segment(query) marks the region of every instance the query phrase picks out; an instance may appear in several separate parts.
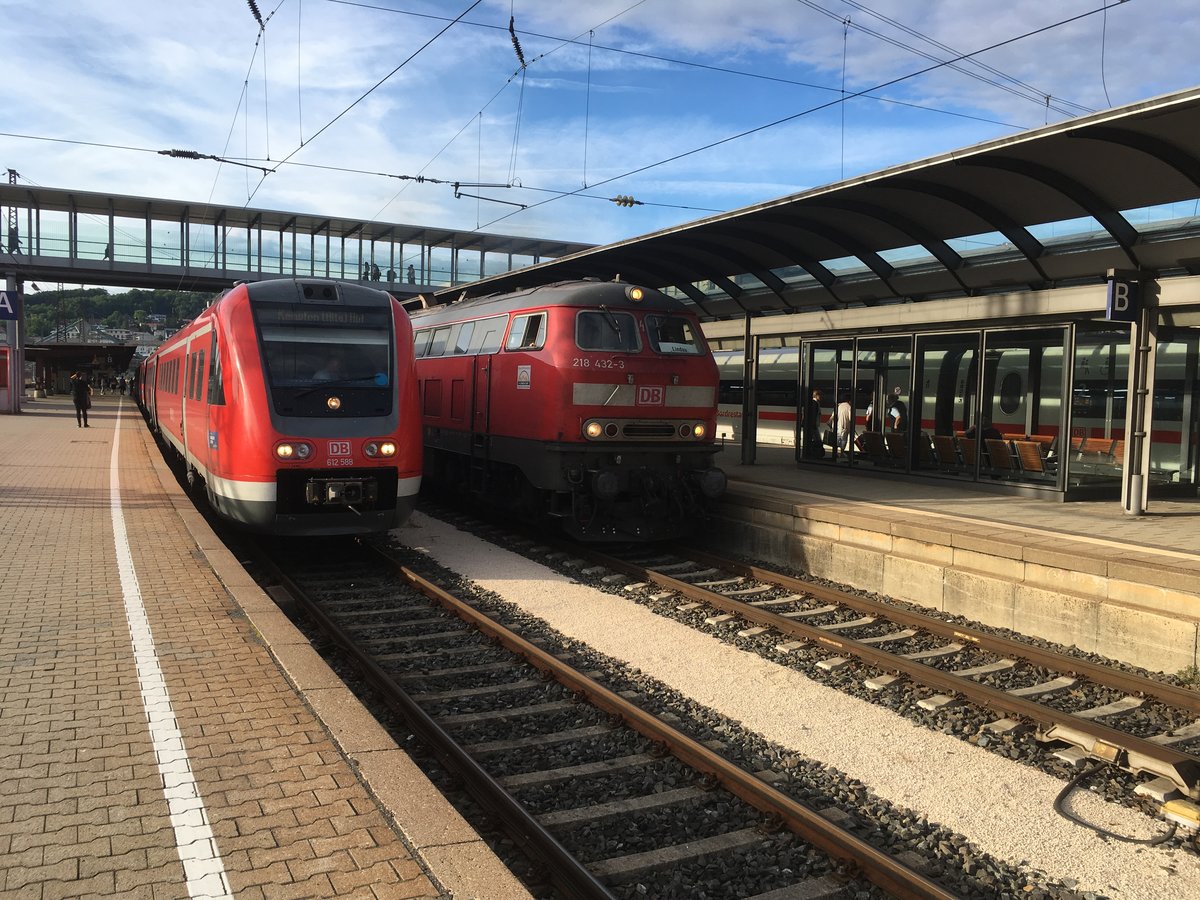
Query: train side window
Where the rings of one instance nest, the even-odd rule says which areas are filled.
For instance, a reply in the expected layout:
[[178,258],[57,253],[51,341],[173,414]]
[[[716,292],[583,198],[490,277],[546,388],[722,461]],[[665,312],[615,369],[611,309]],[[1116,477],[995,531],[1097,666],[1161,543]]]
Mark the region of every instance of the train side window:
[[414,345],[414,353],[416,358],[422,358],[426,356],[429,350],[432,333],[432,329],[423,329],[415,332]]
[[445,354],[452,326],[444,326],[434,329],[428,353],[429,357],[438,357]]
[[202,389],[205,382],[205,359],[206,351],[202,349],[198,352],[197,359],[194,398],[199,401],[203,396]]
[[210,405],[225,405],[225,398],[223,384],[220,349],[217,340],[216,330],[212,332],[211,351],[211,358],[207,389],[207,400]]
[[193,392],[193,383],[195,368],[195,353],[190,353],[186,355],[187,364],[185,372],[184,395],[185,399],[191,399]]
[[454,354],[459,355],[466,354],[470,346],[472,337],[475,330],[476,324],[473,320],[459,324],[454,340]]
[[539,313],[518,315],[514,319],[505,348],[507,350],[534,350],[539,349],[544,345],[546,326],[546,313]]
[[500,348],[507,319],[502,316],[496,316],[478,321],[471,347],[468,352],[476,354],[489,354],[494,353]]

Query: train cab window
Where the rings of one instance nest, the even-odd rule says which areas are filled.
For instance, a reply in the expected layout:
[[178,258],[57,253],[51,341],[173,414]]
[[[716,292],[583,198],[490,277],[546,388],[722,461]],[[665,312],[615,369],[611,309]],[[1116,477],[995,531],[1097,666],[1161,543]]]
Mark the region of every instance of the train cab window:
[[542,312],[533,314],[525,314],[514,317],[505,350],[534,350],[539,349],[544,345],[546,329],[546,314]]
[[676,355],[697,355],[702,352],[701,341],[688,320],[680,316],[647,315],[645,321],[646,330],[651,347],[658,353]]
[[580,311],[576,318],[576,343],[581,350],[637,352],[640,348],[636,319],[628,313],[616,312],[605,308],[598,311]]
[[[394,328],[391,301],[340,306],[267,301],[251,304],[261,348],[265,379],[275,411],[286,416],[382,416],[391,413],[395,372]],[[327,404],[331,389],[335,390],[339,403]]]

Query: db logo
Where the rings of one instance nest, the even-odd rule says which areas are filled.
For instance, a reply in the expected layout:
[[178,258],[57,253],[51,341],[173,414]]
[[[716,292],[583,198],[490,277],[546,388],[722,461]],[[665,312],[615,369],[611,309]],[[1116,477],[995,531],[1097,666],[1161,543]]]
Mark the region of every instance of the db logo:
[[330,441],[328,444],[328,455],[333,456],[349,456],[352,452],[351,443],[348,441]]
[[641,406],[660,406],[664,405],[665,399],[665,389],[661,386],[639,386],[637,390],[636,401],[636,405]]

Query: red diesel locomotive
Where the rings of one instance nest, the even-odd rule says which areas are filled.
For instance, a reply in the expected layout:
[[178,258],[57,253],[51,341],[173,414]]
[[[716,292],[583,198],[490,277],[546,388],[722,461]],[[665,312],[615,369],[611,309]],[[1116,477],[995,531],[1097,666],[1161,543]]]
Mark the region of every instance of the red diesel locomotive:
[[424,427],[426,479],[460,488],[516,511],[525,519],[557,518],[568,533],[585,540],[640,540],[676,537],[702,517],[704,502],[724,492],[725,474],[713,464],[718,374],[695,317],[673,299],[657,291],[624,283],[587,280],[564,282],[512,293],[455,302],[412,312]]
[[352,283],[312,280],[278,279],[239,285],[222,295],[196,319],[161,345],[139,368],[139,398],[152,430],[184,460],[189,484],[203,484],[210,506],[221,516],[259,532],[287,535],[365,534],[402,524],[413,508],[421,479],[422,454],[410,322],[404,309],[389,294]]

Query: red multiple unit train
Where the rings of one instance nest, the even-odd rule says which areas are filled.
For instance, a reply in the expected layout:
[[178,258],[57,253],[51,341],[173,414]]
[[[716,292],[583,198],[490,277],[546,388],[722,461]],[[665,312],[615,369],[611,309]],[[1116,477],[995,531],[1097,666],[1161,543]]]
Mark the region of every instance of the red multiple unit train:
[[639,540],[671,537],[685,533],[699,519],[705,501],[724,491],[725,474],[713,464],[718,372],[695,317],[673,299],[657,291],[623,283],[590,280],[558,283],[509,294],[466,300],[412,312],[424,429],[426,479],[451,485],[513,509],[527,519],[556,518],[571,535],[588,540]]
[[138,369],[139,398],[153,431],[184,460],[189,483],[203,484],[211,507],[220,515],[256,531],[288,535],[361,534],[386,530],[403,522],[412,509],[421,483],[422,454],[417,388],[413,364],[411,323],[403,308],[389,294],[356,284],[318,280],[279,279],[239,285],[222,295],[205,312],[158,348]]

